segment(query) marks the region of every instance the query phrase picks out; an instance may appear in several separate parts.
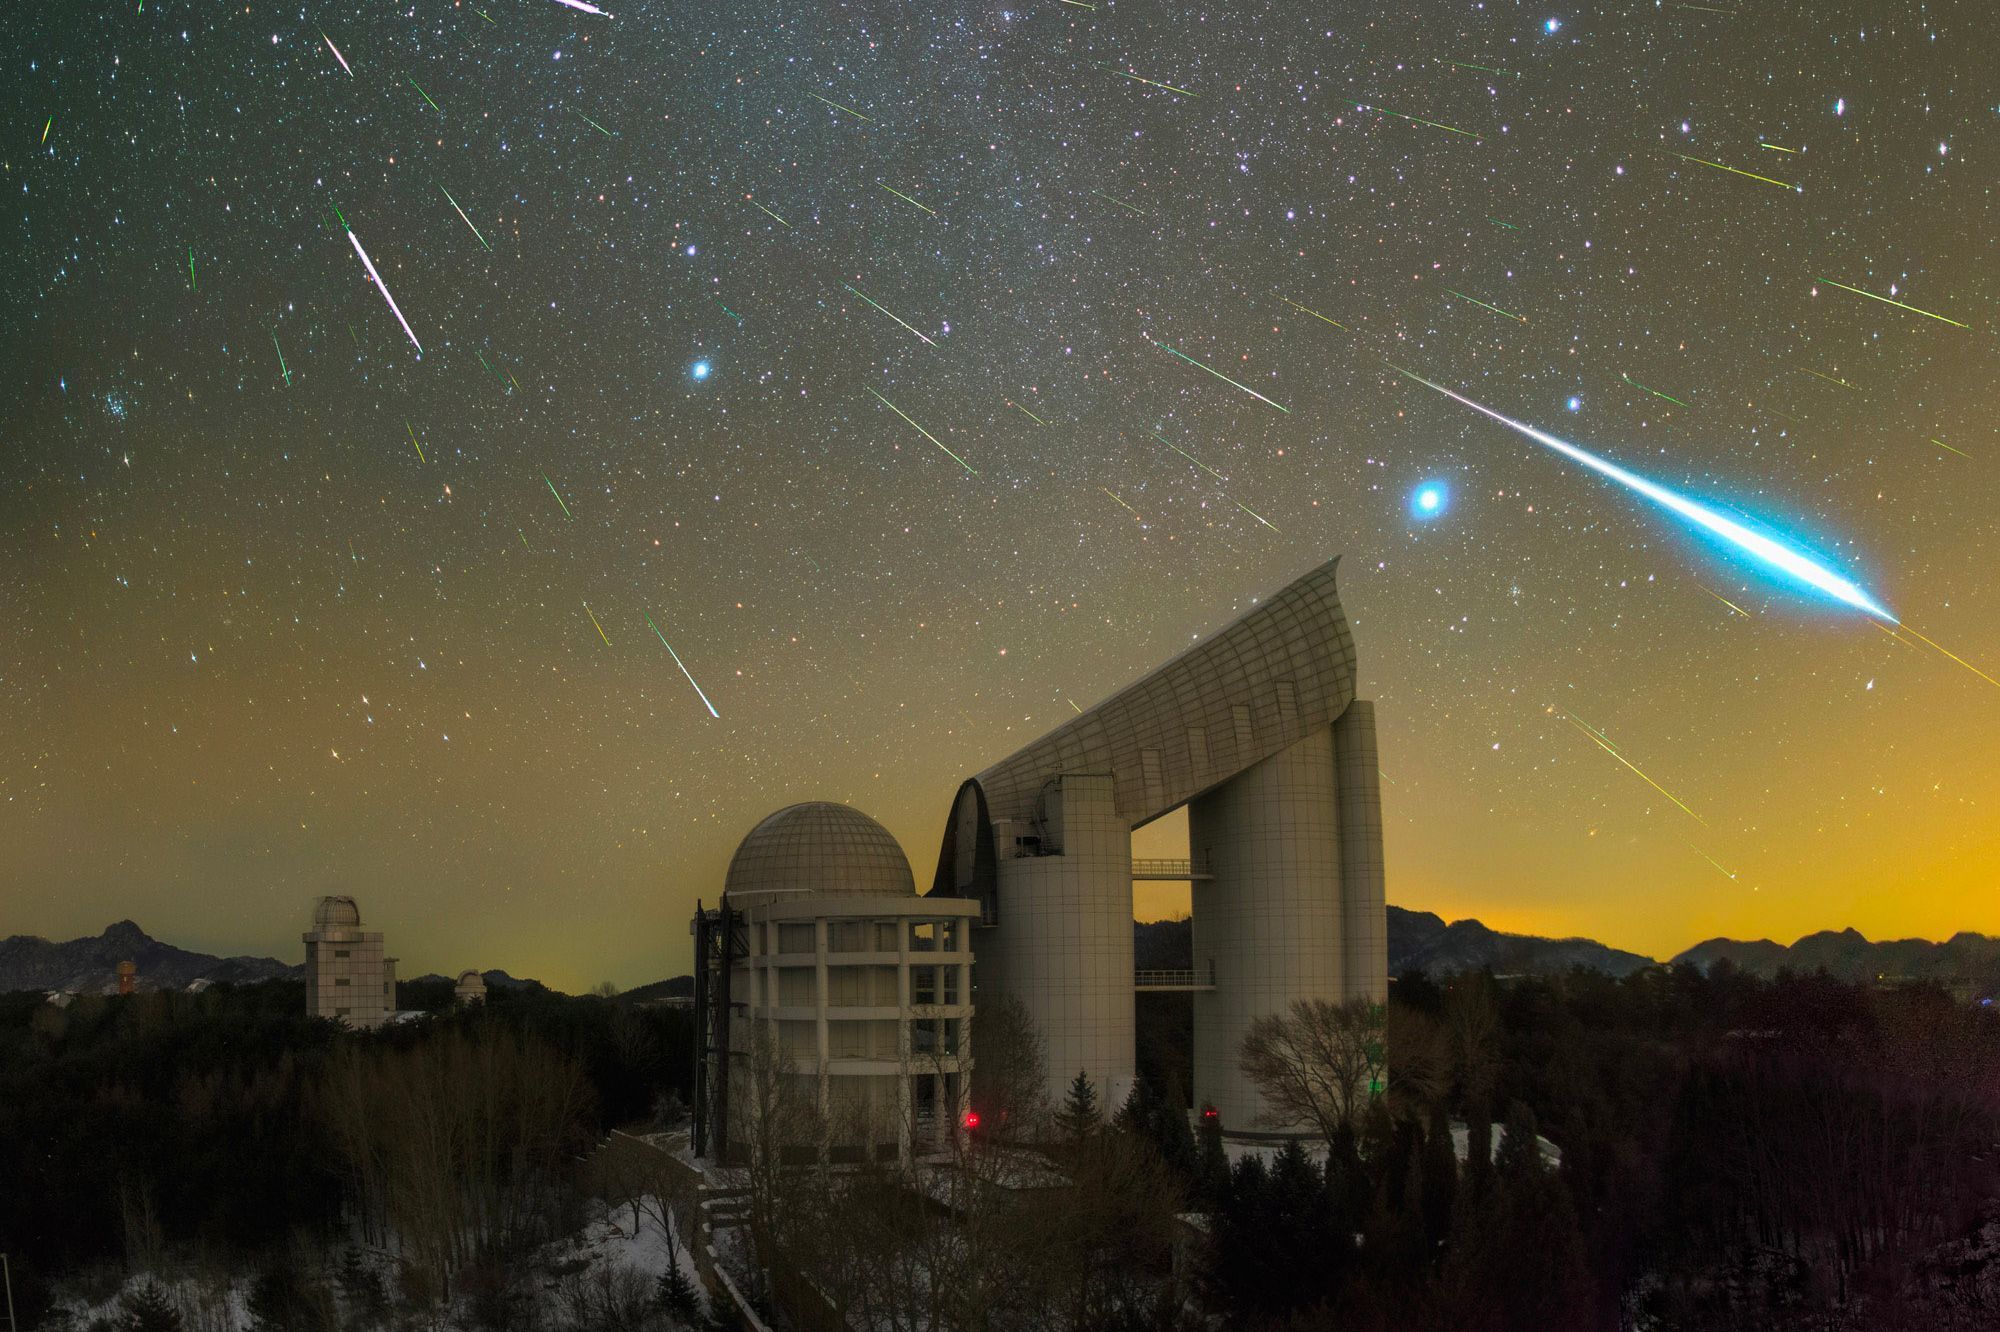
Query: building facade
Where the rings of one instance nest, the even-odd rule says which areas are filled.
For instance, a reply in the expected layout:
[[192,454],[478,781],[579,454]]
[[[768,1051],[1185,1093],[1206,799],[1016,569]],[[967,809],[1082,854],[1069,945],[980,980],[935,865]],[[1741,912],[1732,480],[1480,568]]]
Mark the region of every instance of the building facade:
[[306,998],[308,1014],[338,1020],[352,1027],[366,1029],[380,1026],[395,1010],[395,958],[384,955],[383,934],[363,931],[356,901],[349,896],[329,896],[320,898],[314,913],[313,929],[302,936],[305,946]]
[[[1051,1099],[1081,1070],[1111,1107],[1122,1103],[1134,1080],[1134,991],[1132,914],[1134,878],[1190,880],[1194,968],[1145,987],[1193,991],[1195,1106],[1214,1106],[1232,1136],[1291,1135],[1306,1128],[1277,1120],[1237,1064],[1243,1037],[1254,1018],[1281,1012],[1297,999],[1386,1001],[1385,867],[1373,707],[1355,699],[1355,652],[1330,561],[1300,578],[1230,625],[1069,722],[963,783],[947,821],[932,897],[976,903],[977,992],[1018,998],[1041,1030]],[[1189,860],[1134,866],[1131,831],[1183,806],[1189,811]]]
[[911,1159],[941,1147],[963,1122],[969,1089],[973,902],[936,895],[919,898],[907,859],[886,828],[844,804],[808,803],[782,809],[753,828],[734,854],[718,907],[698,910],[693,923],[698,1031],[695,1152],[718,1161],[742,1160],[760,1140],[759,1118],[807,1108],[826,1128],[825,1150],[834,1160]]

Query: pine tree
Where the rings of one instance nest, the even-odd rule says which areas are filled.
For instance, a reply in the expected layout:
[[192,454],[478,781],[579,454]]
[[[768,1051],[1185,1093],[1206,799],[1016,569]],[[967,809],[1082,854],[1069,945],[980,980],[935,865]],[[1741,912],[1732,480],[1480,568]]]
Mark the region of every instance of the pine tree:
[[1056,1116],[1058,1125],[1066,1136],[1074,1141],[1089,1137],[1102,1126],[1102,1118],[1095,1089],[1085,1071],[1079,1070],[1066,1093],[1062,1106]]
[[165,1291],[155,1281],[148,1279],[144,1284],[126,1295],[123,1302],[125,1315],[121,1332],[182,1332],[183,1324],[180,1314],[169,1302]]
[[663,1271],[659,1279],[656,1295],[657,1304],[666,1313],[692,1328],[698,1325],[702,1315],[702,1305],[695,1286],[677,1262]]
[[1222,1140],[1222,1127],[1219,1113],[1213,1105],[1203,1105],[1199,1119],[1195,1175],[1196,1195],[1202,1205],[1211,1210],[1219,1207],[1230,1192],[1230,1166]]

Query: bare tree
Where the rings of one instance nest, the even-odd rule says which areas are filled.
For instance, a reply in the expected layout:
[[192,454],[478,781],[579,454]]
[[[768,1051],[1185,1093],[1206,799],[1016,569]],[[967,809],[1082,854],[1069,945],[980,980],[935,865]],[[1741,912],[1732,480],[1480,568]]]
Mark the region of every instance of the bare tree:
[[987,1135],[1018,1140],[1036,1136],[1049,1110],[1045,1074],[1045,1043],[1025,1005],[1012,996],[996,995],[990,998],[982,995],[971,1025],[978,1059],[972,1075],[972,1104]]
[[1370,1097],[1379,1090],[1385,1069],[1384,1018],[1382,1007],[1361,999],[1338,1003],[1317,999],[1300,999],[1283,1013],[1254,1019],[1244,1038],[1238,1066],[1256,1085],[1270,1107],[1261,1120],[1274,1127],[1311,1123],[1329,1143],[1342,1125],[1352,1126]]

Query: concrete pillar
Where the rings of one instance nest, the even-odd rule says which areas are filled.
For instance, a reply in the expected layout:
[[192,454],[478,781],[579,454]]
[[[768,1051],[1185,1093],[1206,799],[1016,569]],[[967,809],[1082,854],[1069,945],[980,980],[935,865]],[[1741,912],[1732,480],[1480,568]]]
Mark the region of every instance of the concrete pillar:
[[1192,884],[1194,967],[1204,979],[1213,967],[1215,991],[1194,994],[1193,1093],[1196,1106],[1213,1104],[1227,1132],[1287,1132],[1306,1127],[1268,1122],[1263,1098],[1238,1068],[1242,1040],[1254,1018],[1283,1012],[1296,998],[1341,1000],[1343,987],[1341,844],[1332,730],[1324,726],[1189,803],[1190,850],[1196,864],[1215,877]]
[[1353,701],[1332,726],[1339,807],[1343,948],[1343,998],[1387,1003],[1385,882],[1382,809],[1374,709],[1371,701]]
[[1129,829],[1117,813],[1111,776],[1067,774],[1047,798],[1060,804],[1060,853],[1015,858],[1012,845],[1001,847],[997,868],[997,923],[974,932],[974,964],[982,996],[1009,996],[1023,1003],[1045,1045],[1045,1085],[1052,1104],[1058,1103],[1079,1069],[1089,1077],[1103,1106],[1113,1112],[1129,1094],[1134,1080],[1134,1025],[1131,842]]

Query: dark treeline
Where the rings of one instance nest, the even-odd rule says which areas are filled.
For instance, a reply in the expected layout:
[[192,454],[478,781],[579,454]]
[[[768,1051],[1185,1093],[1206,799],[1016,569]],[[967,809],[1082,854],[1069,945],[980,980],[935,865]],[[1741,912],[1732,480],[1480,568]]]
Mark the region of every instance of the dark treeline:
[[[1386,1018],[1391,1089],[1336,1133],[1324,1166],[1295,1150],[1229,1168],[1176,1113],[1147,1110],[1150,1102],[1179,1109],[1177,1068],[1156,1066],[1131,1114],[1185,1178],[1190,1199],[1212,1217],[1207,1297],[1235,1326],[1466,1329],[1990,1326],[1991,1312],[1955,1312],[1923,1280],[1923,1258],[1941,1242],[1969,1233],[2000,1197],[1991,1159],[2000,1120],[2000,1021],[1929,986],[1880,991],[1814,975],[1757,980],[1724,965],[1705,975],[1691,967],[1651,968],[1621,980],[1590,972],[1498,983],[1482,974],[1436,983],[1417,973],[1398,980]],[[1172,1030],[1141,1034],[1140,1051],[1174,1052],[1181,1040]],[[1169,1025],[1177,1014],[1163,1005],[1142,1011],[1142,1024]],[[1537,1131],[1561,1152],[1558,1166],[1534,1143]],[[1451,1121],[1470,1145],[1453,1152]]]
[[79,997],[61,1009],[32,993],[0,994],[0,1249],[9,1252],[23,1325],[30,1324],[52,1278],[110,1262],[143,1271],[190,1251],[251,1261],[302,1238],[336,1241],[348,1220],[431,1248],[405,1256],[435,1287],[476,1253],[526,1235],[526,1221],[551,1180],[608,1127],[643,1122],[689,1091],[691,1030],[687,1012],[535,990],[493,991],[484,1005],[454,1011],[449,986],[405,985],[398,997],[406,1007],[437,1010],[428,1018],[359,1034],[306,1015],[302,984],[274,981],[202,992]]

